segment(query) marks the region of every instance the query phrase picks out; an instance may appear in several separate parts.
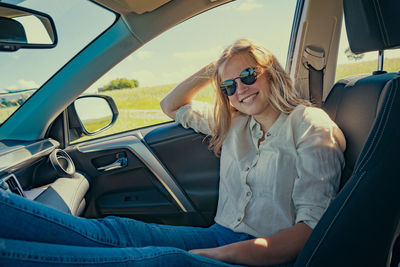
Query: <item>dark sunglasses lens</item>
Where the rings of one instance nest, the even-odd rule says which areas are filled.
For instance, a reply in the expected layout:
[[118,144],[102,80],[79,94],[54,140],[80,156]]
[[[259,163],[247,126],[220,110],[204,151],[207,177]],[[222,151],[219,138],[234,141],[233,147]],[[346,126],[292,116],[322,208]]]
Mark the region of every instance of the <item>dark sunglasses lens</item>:
[[240,77],[241,82],[242,82],[247,85],[250,85],[255,83],[257,79],[257,75],[254,69],[252,68],[248,68],[241,72]]
[[233,80],[227,80],[223,82],[220,87],[221,90],[225,95],[230,96],[234,94],[236,90],[236,82]]

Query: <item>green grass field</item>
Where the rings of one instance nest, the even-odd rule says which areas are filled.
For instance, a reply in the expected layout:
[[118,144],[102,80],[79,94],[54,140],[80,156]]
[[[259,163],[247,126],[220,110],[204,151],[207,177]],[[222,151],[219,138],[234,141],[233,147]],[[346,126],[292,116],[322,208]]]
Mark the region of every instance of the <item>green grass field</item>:
[[[365,73],[370,74],[377,69],[377,62],[375,61],[369,61],[365,62],[359,62],[348,64],[340,64],[337,66],[336,75],[336,81],[342,78],[353,75]],[[388,72],[396,72],[400,70],[400,58],[395,58],[393,59],[389,58],[384,60],[384,69]]]
[[[92,137],[86,137],[80,138],[77,142],[89,139],[95,138],[129,130],[143,127],[160,123],[172,120],[162,112],[160,106],[160,102],[177,84],[170,84],[172,85],[126,89],[115,90],[102,92],[101,94],[105,94],[111,96],[114,100],[120,113],[116,122],[111,128]],[[200,92],[195,99],[199,101],[203,101],[213,103],[214,99],[214,90],[211,85]]]
[[[162,98],[168,94],[175,86],[175,84],[170,85],[151,87],[118,90],[102,92],[112,97],[117,104],[119,112],[119,117],[115,125],[106,131],[100,134],[95,136],[96,137],[129,130],[168,121],[171,120],[161,112],[159,104]],[[370,61],[361,63],[343,64],[337,66],[336,80],[349,76],[362,73],[371,73],[376,69],[377,65],[376,61]],[[214,90],[212,86],[210,86],[203,90],[196,96],[196,100],[213,103],[214,99]],[[397,71],[400,70],[400,59],[385,59],[385,69],[389,72]]]
[[3,123],[9,116],[13,114],[18,107],[16,106],[12,106],[14,107],[0,107],[0,123]]
[[[171,120],[161,112],[159,103],[164,96],[176,86],[176,84],[160,86],[107,91],[102,93],[112,97],[117,105],[119,112],[119,116],[116,122],[112,127],[97,135],[90,137],[84,137],[75,141],[81,141],[120,132],[165,122]],[[344,77],[362,73],[371,73],[375,70],[377,65],[376,60],[367,62],[338,65],[336,75],[336,81]],[[214,88],[211,86],[203,90],[196,96],[196,100],[213,103],[214,99]],[[385,59],[384,68],[389,72],[400,71],[400,58],[394,59]],[[17,107],[5,107],[0,109],[0,122],[4,121]]]
[[86,130],[90,133],[92,133],[98,130],[107,126],[111,123],[112,119],[112,116],[108,116],[110,117],[107,117],[96,119],[89,120],[83,121],[83,124]]

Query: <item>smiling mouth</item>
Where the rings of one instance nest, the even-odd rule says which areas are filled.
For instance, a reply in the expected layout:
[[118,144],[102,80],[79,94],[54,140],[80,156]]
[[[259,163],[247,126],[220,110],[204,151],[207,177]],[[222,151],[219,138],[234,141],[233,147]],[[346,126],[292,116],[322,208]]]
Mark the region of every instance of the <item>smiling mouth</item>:
[[239,101],[242,103],[247,103],[253,100],[258,94],[258,93],[258,92],[251,95],[247,96],[247,97]]

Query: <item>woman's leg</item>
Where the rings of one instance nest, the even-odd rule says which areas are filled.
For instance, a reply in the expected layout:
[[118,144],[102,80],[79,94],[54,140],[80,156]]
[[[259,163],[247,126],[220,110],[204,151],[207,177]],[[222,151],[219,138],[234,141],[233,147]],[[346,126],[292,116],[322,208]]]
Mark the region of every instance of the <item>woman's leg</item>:
[[89,247],[62,245],[5,239],[0,238],[0,266],[93,266],[136,266],[140,267],[143,266],[147,267],[156,266],[233,266],[228,264],[192,254],[180,249],[168,247],[121,248]]
[[252,238],[245,234],[235,233],[230,230],[217,225],[209,228],[169,226],[145,223],[127,218],[109,217],[102,219],[88,219],[76,217],[53,209],[0,189],[0,212],[2,216],[0,223],[0,236],[5,238],[46,243],[50,243],[79,246],[119,247],[163,246],[180,248],[186,250],[213,247]]

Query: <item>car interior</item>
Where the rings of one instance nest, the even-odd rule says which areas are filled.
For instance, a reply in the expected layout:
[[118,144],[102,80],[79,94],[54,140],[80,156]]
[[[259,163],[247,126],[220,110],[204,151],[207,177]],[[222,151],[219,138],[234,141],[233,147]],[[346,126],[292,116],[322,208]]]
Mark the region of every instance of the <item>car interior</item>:
[[[102,102],[109,111],[109,121],[105,128],[112,126],[118,116],[117,108],[111,97],[81,96],[82,92],[117,63],[165,31],[199,14],[231,1],[225,0],[162,0],[150,1],[128,0],[93,0],[92,2],[116,13],[115,22],[68,62],[0,126],[0,186],[4,189],[70,214],[87,218],[99,218],[111,215],[128,217],[149,222],[175,225],[210,226],[216,213],[219,177],[219,159],[208,148],[207,137],[173,122],[169,122],[75,143],[71,142],[83,135],[93,135],[102,130],[91,132],[84,125],[75,102],[86,98]],[[384,68],[384,50],[400,48],[400,31],[397,25],[397,19],[400,12],[400,2],[396,0],[329,0],[323,1],[299,0],[296,7],[286,68],[299,92],[325,110],[341,129],[346,137],[345,166],[342,174],[340,191],[317,225],[297,258],[295,266],[398,266],[400,262],[400,181],[397,171],[397,152],[400,148],[400,127],[398,117],[400,113],[400,72],[386,72]],[[355,53],[375,51],[379,56],[376,72],[348,77],[334,83],[341,25],[343,17],[351,50]],[[21,39],[20,27],[9,19],[16,15],[1,10],[14,7],[0,0],[0,25],[10,25],[4,34],[0,28],[0,39],[14,31]],[[14,40],[12,46],[0,42],[1,51],[14,51],[25,47]],[[49,31],[53,43],[44,46],[48,49],[57,45],[57,33]],[[51,30],[52,19],[39,11],[40,16],[47,18],[46,28]],[[35,12],[25,8],[20,12]]]

